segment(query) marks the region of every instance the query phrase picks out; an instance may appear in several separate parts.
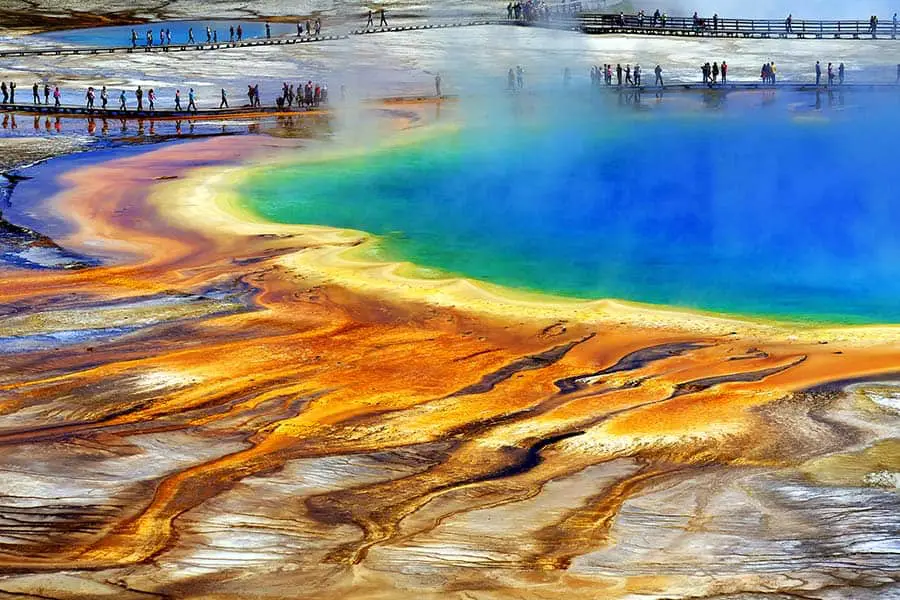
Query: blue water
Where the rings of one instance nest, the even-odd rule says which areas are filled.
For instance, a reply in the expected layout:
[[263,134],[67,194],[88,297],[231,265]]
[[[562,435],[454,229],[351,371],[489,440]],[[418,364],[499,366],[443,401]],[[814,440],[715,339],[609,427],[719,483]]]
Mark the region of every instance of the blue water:
[[[197,43],[206,43],[206,26],[218,33],[218,39],[220,43],[229,41],[229,27],[243,27],[243,39],[266,37],[265,22],[255,21],[211,20],[207,21],[168,21],[132,26],[115,26],[65,30],[39,34],[35,36],[54,43],[102,47],[131,46],[131,30],[134,29],[138,36],[137,46],[144,46],[146,41],[146,33],[148,29],[152,31],[154,45],[158,45],[160,29],[168,29],[172,32],[172,45],[187,43],[189,28],[193,28],[193,35]],[[296,35],[296,24],[286,23],[270,23],[271,36]]]
[[265,169],[243,183],[240,190],[249,206],[267,218],[280,222],[321,224],[366,231],[380,236],[381,255],[509,286],[582,298],[615,298],[730,313],[837,322],[900,322],[900,207],[894,142],[900,135],[895,109],[874,105],[821,119],[759,108],[693,114],[585,114],[559,107],[537,126],[500,121],[408,147],[373,152],[364,157]]

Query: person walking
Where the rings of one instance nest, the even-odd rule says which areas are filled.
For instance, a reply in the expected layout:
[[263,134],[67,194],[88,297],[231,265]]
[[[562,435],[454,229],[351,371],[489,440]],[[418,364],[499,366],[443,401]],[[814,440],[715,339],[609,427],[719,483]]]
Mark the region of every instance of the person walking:
[[153,41],[152,30],[148,29],[146,33],[146,49],[148,50],[152,47],[153,43]]
[[718,79],[719,73],[719,68],[718,63],[714,62],[712,68],[712,84],[716,84]]
[[640,87],[641,85],[641,69],[640,65],[635,65],[633,73],[634,75],[634,82],[635,86]]
[[221,90],[221,100],[220,104],[219,109],[228,108],[229,108],[227,100],[226,90],[223,87]]
[[829,87],[833,86],[834,82],[835,75],[833,65],[830,61],[827,66],[827,79]]
[[303,28],[302,23],[298,21],[297,24],[297,37],[302,37],[303,33]]
[[218,43],[217,34],[217,30],[213,30],[213,43],[216,44]]
[[36,105],[40,105],[39,86],[37,82],[35,82],[32,89],[33,91],[33,103]]
[[167,47],[171,45],[172,39],[171,35],[171,31],[168,27],[166,30],[166,45]]
[[[509,68],[507,76],[508,80],[508,85],[507,89],[511,91],[516,90],[516,84],[515,73],[513,68]],[[900,82],[900,65],[898,65],[898,82]]]
[[776,67],[774,62],[773,61],[769,63],[769,72],[771,84],[774,85],[776,84]]
[[140,85],[136,89],[135,93],[137,104],[137,110],[142,112],[143,108],[143,91]]
[[11,81],[9,85],[10,97],[10,102],[11,104],[15,104],[15,91],[17,87],[17,84],[13,81]]
[[623,75],[622,68],[620,63],[618,63],[616,67],[617,84],[618,86],[622,86],[623,81],[622,76]]
[[206,26],[206,41],[207,43],[211,43],[212,39],[212,34],[210,26]]
[[816,80],[816,84],[817,88],[820,84],[821,74],[821,69],[820,62],[816,60],[815,70]]
[[243,33],[242,25],[240,24],[239,24],[236,30],[238,43],[242,41]]
[[516,72],[517,88],[521,91],[524,87],[524,69],[518,64],[516,68]]
[[269,39],[271,38],[271,30],[270,25],[268,22],[265,24],[266,38]]
[[441,86],[442,81],[440,73],[437,73],[435,77],[435,85],[436,95],[437,99],[442,97],[442,93]]
[[193,30],[192,27],[189,27],[188,34],[188,44],[194,45],[196,42],[193,34]]
[[385,28],[383,27],[388,27],[388,23],[386,19],[385,13],[385,9],[382,7],[380,10],[380,27]]
[[177,89],[175,95],[175,110],[178,111],[182,111],[181,99],[180,95],[180,91],[181,90]]
[[368,12],[368,18],[366,26],[366,30],[374,26],[373,21],[373,13],[370,9]]
[[9,93],[6,81],[2,81],[0,84],[0,94],[1,92],[3,97],[2,100],[2,104],[7,104],[9,101]]
[[50,84],[45,84],[44,87],[44,103],[45,105],[49,105],[49,100],[51,93],[51,89],[49,85]]
[[892,21],[892,37],[896,38],[897,30],[898,19],[898,15],[896,12],[893,14]]
[[137,41],[137,34],[135,30],[136,29],[131,29],[131,37],[132,49],[136,49]]
[[723,60],[721,64],[721,80],[722,84],[725,84],[727,80],[727,70],[728,66],[726,62]]
[[94,87],[88,87],[85,98],[86,98],[86,107],[89,111],[93,109],[94,101]]
[[106,87],[107,86],[103,85],[100,93],[101,105],[101,109],[107,109],[108,99],[108,92]]
[[197,109],[195,101],[195,93],[193,88],[190,88],[189,93],[189,102],[187,107],[188,111],[193,110],[196,115]]
[[839,83],[841,86],[844,82],[845,72],[845,68],[844,63],[840,63],[838,67],[838,77]]
[[229,40],[230,42],[234,42],[235,32],[235,30],[233,25],[232,24],[229,28]]
[[148,92],[148,102],[149,106],[148,107],[151,112],[155,110],[155,104],[156,96],[154,90],[151,88]]
[[321,30],[321,20],[318,16],[315,20],[315,37],[319,37]]
[[61,104],[61,94],[60,90],[58,86],[55,86],[53,93],[54,101],[54,107],[58,108]]
[[261,106],[259,90],[259,84],[256,84],[253,89],[254,101],[254,105],[257,109]]
[[789,34],[793,32],[792,27],[792,14],[789,14],[785,21],[785,32]]
[[660,87],[664,87],[664,84],[662,74],[662,67],[658,64],[655,68],[655,76],[656,74],[655,84]]
[[125,111],[123,110],[127,110],[127,104],[126,93],[123,89],[120,94],[120,104],[119,109]]

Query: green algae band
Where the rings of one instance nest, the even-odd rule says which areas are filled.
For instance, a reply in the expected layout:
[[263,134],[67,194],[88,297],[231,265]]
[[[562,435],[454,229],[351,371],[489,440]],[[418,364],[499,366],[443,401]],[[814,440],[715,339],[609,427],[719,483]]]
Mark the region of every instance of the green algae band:
[[366,231],[379,236],[378,253],[383,260],[407,260],[424,267],[517,288],[581,298],[615,298],[728,313],[825,322],[863,323],[900,321],[900,237],[895,233],[900,214],[893,177],[893,155],[883,145],[900,134],[896,118],[886,112],[876,139],[864,140],[861,122],[865,112],[870,119],[889,107],[865,106],[827,121],[813,121],[788,110],[753,108],[698,118],[658,111],[651,116],[617,117],[615,121],[578,113],[524,128],[507,122],[469,128],[412,145],[373,150],[362,155],[263,168],[245,179],[239,190],[248,207],[270,221],[315,224]]

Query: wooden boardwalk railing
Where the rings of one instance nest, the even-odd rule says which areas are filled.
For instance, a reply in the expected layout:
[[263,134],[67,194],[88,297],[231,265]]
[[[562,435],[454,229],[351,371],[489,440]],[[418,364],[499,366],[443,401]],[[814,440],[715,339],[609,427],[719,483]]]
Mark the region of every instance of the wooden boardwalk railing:
[[645,15],[642,20],[638,15],[622,15],[592,12],[583,12],[576,17],[583,32],[593,34],[618,34],[709,37],[772,39],[897,39],[898,27],[891,23],[879,23],[873,28],[868,21],[826,21],[794,20],[789,24],[784,20],[760,20],[705,17],[696,22],[692,17],[671,17],[654,21],[653,16]]

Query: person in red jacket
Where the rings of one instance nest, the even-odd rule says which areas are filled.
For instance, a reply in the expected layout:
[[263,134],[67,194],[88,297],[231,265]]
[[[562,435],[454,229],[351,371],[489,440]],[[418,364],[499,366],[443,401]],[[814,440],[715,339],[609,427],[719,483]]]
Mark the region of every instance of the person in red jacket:
[[727,72],[728,68],[727,63],[723,60],[721,64],[720,71],[721,69],[721,81],[723,84],[726,83],[727,79]]

